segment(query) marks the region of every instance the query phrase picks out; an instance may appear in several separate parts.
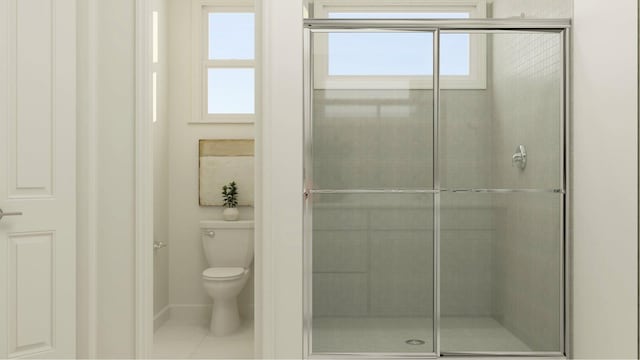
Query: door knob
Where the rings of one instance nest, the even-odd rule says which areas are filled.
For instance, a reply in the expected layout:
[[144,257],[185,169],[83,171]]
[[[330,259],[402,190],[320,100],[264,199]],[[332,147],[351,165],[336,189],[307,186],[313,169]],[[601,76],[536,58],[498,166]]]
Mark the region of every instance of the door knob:
[[0,211],[0,219],[1,221],[3,217],[8,216],[20,216],[24,214],[21,212],[4,212],[1,208]]

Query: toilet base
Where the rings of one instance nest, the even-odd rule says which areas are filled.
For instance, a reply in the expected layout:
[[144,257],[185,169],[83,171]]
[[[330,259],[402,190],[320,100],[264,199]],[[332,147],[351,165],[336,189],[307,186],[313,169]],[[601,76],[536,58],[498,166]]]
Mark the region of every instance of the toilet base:
[[230,299],[215,299],[212,307],[212,311],[210,329],[211,334],[215,336],[223,336],[233,334],[240,326],[241,322],[236,298]]

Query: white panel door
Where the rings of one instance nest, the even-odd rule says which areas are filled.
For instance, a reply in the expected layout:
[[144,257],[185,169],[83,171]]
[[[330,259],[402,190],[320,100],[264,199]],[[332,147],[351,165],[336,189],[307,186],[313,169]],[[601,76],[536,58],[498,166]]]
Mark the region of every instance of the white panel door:
[[75,0],[0,0],[0,208],[6,212],[21,212],[22,215],[6,216],[0,220],[0,358],[75,358],[75,301],[76,297],[75,250],[76,137],[75,132],[76,117],[75,94],[76,51]]

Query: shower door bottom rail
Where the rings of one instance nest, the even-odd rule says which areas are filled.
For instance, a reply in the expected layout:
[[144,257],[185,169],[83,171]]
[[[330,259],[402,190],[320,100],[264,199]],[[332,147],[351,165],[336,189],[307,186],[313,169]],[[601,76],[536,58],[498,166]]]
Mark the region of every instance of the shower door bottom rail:
[[441,351],[441,357],[509,357],[522,357],[535,358],[558,359],[566,359],[566,355],[560,352],[492,352],[453,352]]
[[346,358],[353,359],[434,359],[464,357],[473,358],[501,358],[516,357],[531,358],[554,359],[563,360],[567,358],[566,355],[560,352],[449,352],[443,351],[440,355],[433,353],[328,353],[314,353],[310,354],[309,359],[325,360],[346,359]]

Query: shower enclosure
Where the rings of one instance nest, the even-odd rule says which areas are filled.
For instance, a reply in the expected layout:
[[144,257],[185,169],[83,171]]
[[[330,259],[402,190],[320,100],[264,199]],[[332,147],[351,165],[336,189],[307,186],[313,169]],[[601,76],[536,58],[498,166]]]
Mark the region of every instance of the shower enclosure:
[[[535,20],[407,19],[407,14],[396,14],[399,19],[378,19],[375,14],[334,14],[332,19],[305,20],[305,207],[304,269],[305,350],[307,357],[435,357],[453,355],[565,356],[567,350],[568,226],[568,114],[569,20]],[[438,14],[449,19],[456,14]]]

